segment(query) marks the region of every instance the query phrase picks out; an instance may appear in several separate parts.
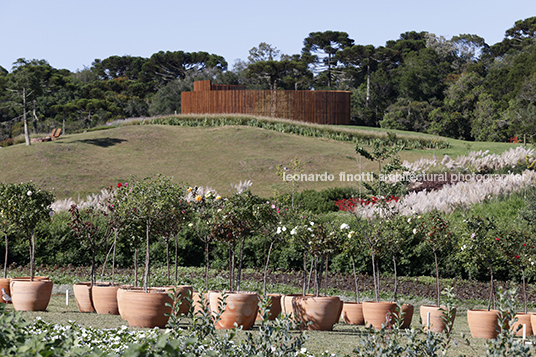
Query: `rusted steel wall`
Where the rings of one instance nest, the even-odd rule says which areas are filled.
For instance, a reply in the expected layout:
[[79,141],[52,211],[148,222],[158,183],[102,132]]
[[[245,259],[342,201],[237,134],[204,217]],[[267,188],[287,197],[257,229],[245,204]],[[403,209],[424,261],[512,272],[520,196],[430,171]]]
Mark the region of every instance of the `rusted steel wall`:
[[[181,113],[186,114],[219,114],[230,113],[247,114],[289,119],[320,124],[335,124],[346,125],[350,124],[350,92],[342,91],[290,91],[278,90],[274,91],[266,90],[197,90],[194,82],[194,92],[182,92],[181,101]],[[202,88],[207,88],[205,83]]]
[[194,91],[200,91],[233,90],[245,90],[247,86],[243,85],[236,85],[216,84],[212,84],[210,80],[206,80],[204,81],[195,81],[194,84]]

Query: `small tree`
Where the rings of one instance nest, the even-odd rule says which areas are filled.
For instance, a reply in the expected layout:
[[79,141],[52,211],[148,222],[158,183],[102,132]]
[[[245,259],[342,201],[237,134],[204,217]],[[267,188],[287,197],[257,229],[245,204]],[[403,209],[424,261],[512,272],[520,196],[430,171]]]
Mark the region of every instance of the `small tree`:
[[497,243],[500,239],[494,220],[488,217],[484,218],[475,216],[470,216],[465,219],[465,229],[459,242],[458,256],[462,261],[466,268],[471,269],[482,267],[487,269],[490,277],[490,286],[488,306],[489,311],[492,306],[495,310],[495,302],[494,295],[495,291],[493,282],[494,280],[494,269],[495,263],[500,255]]
[[168,213],[173,210],[174,202],[181,199],[186,192],[181,191],[181,187],[172,183],[170,178],[158,174],[157,176],[146,178],[142,180],[130,179],[128,189],[118,190],[114,198],[113,202],[116,212],[121,216],[143,224],[145,232],[146,250],[145,259],[144,282],[143,286],[146,293],[148,291],[150,266],[150,246],[154,232],[153,229],[162,221],[168,218]]
[[208,189],[204,189],[201,187],[189,187],[186,194],[186,199],[190,204],[192,208],[192,215],[188,226],[194,231],[197,236],[204,244],[205,276],[205,290],[208,291],[209,263],[209,252],[210,244],[213,240],[212,229],[214,222],[214,214],[220,207],[222,202],[222,198],[214,192]]
[[496,242],[503,257],[506,259],[507,263],[515,267],[522,274],[522,292],[524,304],[524,313],[527,313],[526,275],[527,269],[532,268],[535,262],[536,254],[535,245],[536,247],[536,239],[531,235],[521,231],[515,227],[507,226],[502,229],[502,233],[500,233],[500,239],[495,241]]
[[30,182],[29,183],[9,184],[5,187],[4,196],[7,200],[4,204],[9,210],[4,210],[3,217],[5,221],[10,226],[21,231],[26,237],[28,242],[30,257],[30,280],[33,281],[34,276],[35,254],[36,246],[35,227],[41,220],[50,218],[51,211],[50,207],[54,200],[54,196],[52,193],[39,189],[34,183]]
[[421,228],[425,245],[431,248],[434,255],[436,282],[436,296],[437,306],[440,306],[440,295],[441,293],[439,276],[438,255],[441,251],[451,243],[452,233],[450,229],[448,221],[444,219],[442,213],[436,210],[432,210],[427,216],[421,224]]
[[70,228],[75,236],[80,241],[82,245],[90,251],[91,257],[91,266],[90,277],[91,285],[93,285],[95,281],[96,255],[101,250],[103,242],[109,237],[112,231],[111,225],[106,213],[103,211],[91,206],[81,210],[76,205],[72,205],[69,211],[71,214]]

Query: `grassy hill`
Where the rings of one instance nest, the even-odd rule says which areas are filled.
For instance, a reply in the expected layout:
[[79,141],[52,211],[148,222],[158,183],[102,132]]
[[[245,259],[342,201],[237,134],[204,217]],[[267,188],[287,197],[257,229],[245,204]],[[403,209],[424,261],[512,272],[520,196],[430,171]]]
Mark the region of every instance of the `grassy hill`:
[[[77,199],[128,179],[131,174],[140,178],[157,174],[172,176],[176,182],[184,182],[193,185],[211,186],[224,196],[231,191],[230,184],[246,180],[253,181],[252,192],[265,197],[272,196],[275,190],[284,190],[286,186],[276,174],[277,164],[288,165],[295,156],[304,163],[304,174],[333,174],[334,180],[325,182],[300,182],[299,189],[320,189],[338,186],[355,186],[357,182],[346,182],[339,179],[339,172],[360,174],[353,143],[301,136],[246,126],[188,127],[161,125],[124,125],[108,129],[64,136],[57,141],[34,144],[28,147],[23,144],[0,148],[0,181],[9,182],[33,181],[42,187],[54,190],[58,198],[72,197]],[[489,149],[493,152],[501,152],[514,145],[502,143],[470,143],[447,139],[451,144],[451,148],[440,150],[405,150],[399,156],[411,161],[424,157],[448,155],[465,155],[471,150]],[[366,172],[376,168],[372,163],[363,160],[361,171]],[[349,127],[348,130],[379,130],[365,128]],[[409,135],[399,131],[396,135]]]

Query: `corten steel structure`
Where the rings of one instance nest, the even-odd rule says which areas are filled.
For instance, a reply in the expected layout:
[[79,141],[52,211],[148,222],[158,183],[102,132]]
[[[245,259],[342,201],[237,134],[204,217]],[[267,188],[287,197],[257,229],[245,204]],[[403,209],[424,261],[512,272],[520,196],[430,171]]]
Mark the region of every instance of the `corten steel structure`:
[[224,114],[228,113],[247,114],[288,119],[319,124],[331,124],[350,125],[350,92],[346,91],[262,90],[246,90],[244,86],[212,84],[211,81],[196,81],[194,85],[194,92],[182,92],[181,99],[181,113],[186,114]]

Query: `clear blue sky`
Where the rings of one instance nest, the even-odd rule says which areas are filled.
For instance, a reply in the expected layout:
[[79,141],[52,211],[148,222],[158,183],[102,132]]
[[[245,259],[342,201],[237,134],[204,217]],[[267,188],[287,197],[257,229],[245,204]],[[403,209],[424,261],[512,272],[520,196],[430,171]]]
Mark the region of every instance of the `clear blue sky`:
[[391,40],[397,40],[400,34],[407,31],[427,31],[447,38],[464,33],[480,35],[490,45],[502,41],[506,30],[518,20],[536,16],[536,0],[411,0],[378,0],[374,1],[342,0],[270,0],[266,1],[242,0],[154,0],[150,1],[124,0],[0,0],[0,65],[10,71],[13,63],[19,58],[47,60],[54,68],[66,68],[72,71],[90,66],[95,58],[102,59],[115,55],[126,55],[148,57],[159,51],[205,51],[223,56],[231,68],[236,59],[246,60],[249,50],[264,41],[287,54],[300,53],[304,39],[311,32],[331,30],[347,32],[356,44],[380,46]]

